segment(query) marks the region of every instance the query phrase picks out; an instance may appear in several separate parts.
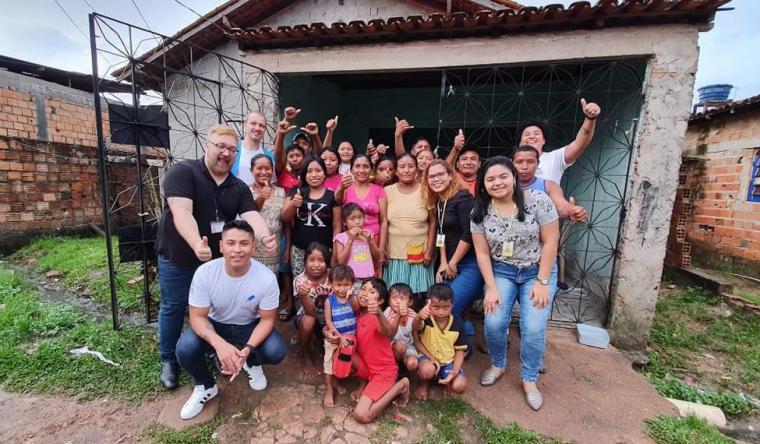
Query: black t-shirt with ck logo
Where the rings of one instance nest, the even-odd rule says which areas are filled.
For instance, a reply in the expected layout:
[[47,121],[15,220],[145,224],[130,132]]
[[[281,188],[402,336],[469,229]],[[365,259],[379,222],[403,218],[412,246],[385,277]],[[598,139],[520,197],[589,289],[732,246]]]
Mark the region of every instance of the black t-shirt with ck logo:
[[[321,243],[328,248],[332,248],[332,237],[333,209],[336,205],[336,203],[333,191],[324,188],[324,194],[318,199],[310,199],[308,191],[302,189],[303,202],[302,206],[297,209],[293,223],[292,236],[292,244],[301,249],[305,249],[311,242],[316,241]],[[290,193],[291,197],[295,194],[295,189]]]

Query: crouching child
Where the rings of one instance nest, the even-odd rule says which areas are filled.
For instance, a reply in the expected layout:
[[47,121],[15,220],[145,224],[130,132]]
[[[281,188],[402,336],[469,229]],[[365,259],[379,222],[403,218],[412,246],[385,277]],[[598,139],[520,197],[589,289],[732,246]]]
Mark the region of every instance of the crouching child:
[[418,313],[414,323],[413,332],[415,346],[420,354],[420,361],[418,369],[419,386],[415,391],[415,396],[420,399],[427,399],[430,381],[435,379],[449,393],[464,393],[467,382],[462,366],[467,345],[464,326],[461,320],[452,314],[453,298],[453,290],[446,284],[435,284],[430,287],[426,304]]

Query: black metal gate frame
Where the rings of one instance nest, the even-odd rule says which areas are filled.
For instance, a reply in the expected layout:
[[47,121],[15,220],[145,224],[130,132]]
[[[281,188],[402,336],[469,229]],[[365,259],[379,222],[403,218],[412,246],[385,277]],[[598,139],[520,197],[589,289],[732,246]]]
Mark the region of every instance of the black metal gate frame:
[[[577,100],[591,90],[597,94],[585,98],[599,101],[603,111],[597,123],[595,138],[609,137],[610,143],[615,143],[619,152],[603,159],[601,148],[594,158],[591,148],[576,162],[575,173],[584,178],[571,185],[567,173],[562,181],[567,197],[573,192],[592,190],[588,224],[564,224],[560,249],[580,252],[574,264],[577,272],[567,290],[560,290],[555,297],[551,321],[579,323],[606,318],[613,279],[621,226],[626,213],[624,205],[643,96],[642,60],[569,61],[557,63],[448,68],[442,71],[439,111],[439,145],[450,143],[459,128],[468,128],[468,140],[478,146],[483,158],[498,154],[509,155],[519,142],[518,127],[526,121],[540,120],[551,132],[564,131],[562,137],[555,137],[550,142],[564,142],[547,146],[552,149],[573,139],[583,119]],[[584,306],[584,297],[598,297],[605,306],[595,315],[588,305]],[[608,221],[618,227],[614,236],[596,228]],[[621,119],[620,113],[625,106],[636,107],[635,111]],[[574,289],[581,292],[576,304],[568,298]],[[594,276],[601,270],[610,269],[610,276]],[[603,246],[604,251],[593,251],[593,245]],[[552,99],[552,95],[565,95],[558,101]],[[602,254],[594,259],[590,253]]]
[[[118,277],[121,262],[117,264],[112,237],[120,219],[138,219],[140,235],[138,253],[142,278],[142,300],[146,323],[154,320],[151,265],[154,240],[150,227],[160,216],[160,211],[150,211],[161,206],[159,192],[146,196],[146,181],[154,185],[156,180],[143,169],[150,155],[158,151],[165,168],[175,161],[172,150],[174,146],[169,139],[169,147],[162,147],[161,138],[155,135],[163,130],[167,140],[171,130],[192,136],[197,158],[205,128],[200,127],[201,121],[215,115],[216,122],[234,125],[243,135],[245,118],[250,111],[264,111],[267,102],[278,108],[278,78],[264,69],[191,44],[109,17],[94,13],[89,15],[90,44],[92,61],[94,106],[96,119],[98,166],[103,220],[106,235],[110,298],[113,328],[120,329],[122,308],[119,303],[122,291]],[[118,207],[118,199],[124,192],[113,195],[109,182],[110,154],[112,150],[135,164],[135,175],[129,204]],[[129,114],[120,124],[125,125],[132,141],[125,150],[124,144],[113,144],[113,124],[109,135],[104,134],[103,111],[100,101],[106,98],[125,106]],[[178,68],[168,65],[165,52],[149,63],[141,57],[149,52],[140,47],[146,42],[165,48],[172,48],[176,55],[178,48],[186,54],[187,59],[181,61],[185,68]],[[161,112],[174,117],[178,127],[171,128],[157,120],[145,120],[140,114],[145,108],[140,101],[145,98],[161,105]],[[170,98],[169,75],[188,82],[188,91],[192,93],[192,103]],[[213,79],[195,71],[197,62],[216,64],[217,79]],[[261,91],[252,91],[250,81],[254,77],[261,85]],[[134,206],[134,197],[138,199],[136,214],[120,215]],[[107,62],[103,72],[99,59]],[[269,125],[270,136],[274,125]],[[193,107],[188,113],[186,107]]]

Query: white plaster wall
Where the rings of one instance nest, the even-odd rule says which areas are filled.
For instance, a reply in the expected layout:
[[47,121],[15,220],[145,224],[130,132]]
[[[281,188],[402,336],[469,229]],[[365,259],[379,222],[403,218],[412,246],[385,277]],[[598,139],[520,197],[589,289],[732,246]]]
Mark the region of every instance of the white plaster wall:
[[280,11],[256,25],[257,27],[266,26],[274,27],[281,26],[290,26],[320,22],[329,25],[336,22],[348,23],[355,20],[387,19],[393,17],[404,17],[414,15],[428,15],[437,11],[433,9],[397,0],[344,0],[342,5],[339,0],[302,0]]
[[645,97],[625,204],[627,215],[622,226],[612,296],[612,309],[609,326],[614,343],[622,348],[639,349],[644,347],[651,328],[659,287],[670,221],[681,159],[681,143],[686,130],[698,57],[697,26],[675,24],[659,26],[610,28],[591,31],[557,32],[472,38],[332,47],[288,49],[248,52],[247,60],[275,73],[333,73],[433,69],[440,67],[537,63],[599,59],[611,60],[619,57],[646,56],[650,59],[645,84]]
[[[169,117],[171,147],[173,156],[177,159],[194,159],[203,155],[199,140],[203,141],[208,128],[218,123],[217,111],[213,108],[220,96],[215,84],[195,81],[184,75],[170,75],[165,86],[166,97],[173,103],[166,107]],[[194,74],[213,80],[237,76],[244,81],[253,97],[247,96],[245,101],[237,88],[225,86],[221,92],[221,102],[226,117],[231,120],[241,120],[251,111],[262,111],[270,122],[275,122],[277,110],[277,93],[273,83],[258,71],[243,68],[240,64],[232,62],[220,63],[218,57],[208,54],[196,60],[191,70]],[[244,61],[236,41],[229,41],[213,50],[214,52],[227,56],[234,60]],[[224,122],[241,130],[240,122]],[[198,137],[188,131],[194,126],[199,133]],[[224,84],[233,83],[231,79]]]

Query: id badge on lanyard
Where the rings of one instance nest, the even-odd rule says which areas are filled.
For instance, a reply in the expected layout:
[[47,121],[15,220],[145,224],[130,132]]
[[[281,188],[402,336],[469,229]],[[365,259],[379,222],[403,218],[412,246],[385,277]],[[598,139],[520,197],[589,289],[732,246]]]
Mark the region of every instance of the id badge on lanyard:
[[510,258],[513,256],[514,252],[514,241],[511,237],[509,240],[502,242],[502,247],[501,256],[504,258]]
[[212,235],[213,234],[217,234],[222,232],[225,224],[225,222],[217,219],[217,220],[210,222],[210,227]]
[[444,247],[445,245],[445,234],[443,233],[438,233],[436,239],[436,247],[439,248]]

